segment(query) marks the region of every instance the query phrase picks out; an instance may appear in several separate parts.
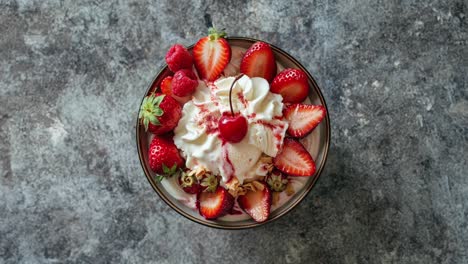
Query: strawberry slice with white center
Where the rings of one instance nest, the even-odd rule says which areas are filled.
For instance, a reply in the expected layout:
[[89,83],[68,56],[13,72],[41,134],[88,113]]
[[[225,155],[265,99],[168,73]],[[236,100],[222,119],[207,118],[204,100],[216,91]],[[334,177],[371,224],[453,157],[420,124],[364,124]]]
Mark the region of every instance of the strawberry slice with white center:
[[271,204],[272,201],[271,192],[266,184],[262,182],[263,188],[255,190],[248,190],[245,194],[238,197],[238,202],[240,207],[257,222],[263,222],[267,220],[270,214]]
[[214,192],[210,192],[206,191],[202,192],[197,195],[197,205],[200,214],[208,220],[217,218],[223,216],[229,212],[232,208],[234,204],[234,198],[227,190],[222,187],[218,186]]
[[287,132],[290,135],[297,138],[302,138],[310,133],[318,126],[325,116],[326,112],[325,108],[320,105],[294,104],[293,104],[288,106],[284,109],[283,114],[289,124]]
[[245,74],[252,78],[255,77],[261,77],[265,79],[269,82],[272,81],[277,71],[276,63],[274,55],[272,50],[268,43],[260,42],[260,41],[253,44],[246,52],[241,62],[240,68],[240,72]]
[[284,141],[282,150],[276,156],[273,161],[276,168],[285,173],[291,176],[311,176],[315,173],[316,169],[315,163],[309,152],[308,152],[300,142],[295,139],[291,138],[286,138]]
[[209,35],[199,40],[193,48],[192,52],[196,69],[200,78],[209,81],[214,81],[219,77],[231,59],[231,48],[225,37],[226,33],[222,31],[218,32],[215,28],[209,28]]

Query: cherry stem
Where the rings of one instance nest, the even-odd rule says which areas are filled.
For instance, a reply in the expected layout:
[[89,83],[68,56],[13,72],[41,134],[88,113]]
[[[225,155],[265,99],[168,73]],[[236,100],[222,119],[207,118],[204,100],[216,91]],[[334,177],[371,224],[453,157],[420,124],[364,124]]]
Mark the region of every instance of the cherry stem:
[[234,116],[234,113],[232,105],[232,90],[234,85],[244,74],[243,75],[242,73],[235,77],[235,78],[232,84],[231,85],[229,93],[229,101],[231,113],[232,116]]

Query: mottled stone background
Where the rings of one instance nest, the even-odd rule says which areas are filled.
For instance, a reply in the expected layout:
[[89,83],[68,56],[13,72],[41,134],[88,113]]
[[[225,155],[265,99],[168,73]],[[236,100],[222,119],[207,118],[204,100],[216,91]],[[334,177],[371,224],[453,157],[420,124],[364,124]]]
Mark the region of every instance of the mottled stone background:
[[[468,263],[468,2],[464,0],[444,1],[365,0],[255,1],[90,1],[23,1],[0,0],[0,263],[368,263]],[[210,20],[233,35],[249,36],[269,41],[295,55],[314,75],[326,98],[332,122],[332,143],[327,167],[310,195],[290,214],[268,225],[251,230],[226,231],[207,228],[179,216],[157,197],[144,176],[138,160],[134,136],[135,119],[140,101],[148,83],[163,64],[165,52],[172,43],[192,44],[205,33]]]

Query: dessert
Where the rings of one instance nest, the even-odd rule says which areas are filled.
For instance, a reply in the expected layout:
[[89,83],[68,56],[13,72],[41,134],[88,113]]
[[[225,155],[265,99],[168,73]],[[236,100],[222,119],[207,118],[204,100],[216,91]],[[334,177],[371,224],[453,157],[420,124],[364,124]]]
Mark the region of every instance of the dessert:
[[166,56],[166,61],[172,73],[160,82],[159,89],[145,98],[140,109],[139,117],[150,139],[148,158],[150,168],[155,174],[155,178],[168,193],[185,205],[195,210],[206,219],[232,221],[251,218],[258,222],[266,221],[274,210],[289,200],[296,191],[303,186],[308,177],[315,176],[315,161],[303,144],[326,115],[324,106],[305,104],[309,90],[307,75],[301,69],[286,69],[276,61],[273,51],[267,43],[257,41],[248,50],[229,45],[225,33],[211,28],[208,36],[201,38],[190,51],[180,44],[176,44],[170,48]]

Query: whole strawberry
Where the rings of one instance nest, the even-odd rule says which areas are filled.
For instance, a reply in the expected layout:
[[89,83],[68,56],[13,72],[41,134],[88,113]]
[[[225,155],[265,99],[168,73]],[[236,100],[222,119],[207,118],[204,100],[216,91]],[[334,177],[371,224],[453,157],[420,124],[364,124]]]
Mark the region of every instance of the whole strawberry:
[[175,99],[170,96],[159,94],[152,94],[144,98],[143,102],[140,109],[139,117],[145,128],[145,130],[157,135],[161,135],[168,132],[172,130],[176,127],[181,116],[181,106]]
[[185,192],[191,194],[196,194],[203,190],[198,180],[195,176],[196,175],[190,175],[186,172],[182,172],[179,177],[178,180],[179,185],[180,185]]
[[273,192],[281,192],[285,190],[288,183],[288,180],[286,175],[277,169],[276,169],[271,172],[271,174],[267,176],[266,181],[268,185]]
[[180,155],[178,150],[173,141],[171,137],[165,136],[155,136],[151,142],[148,152],[148,156],[149,166],[152,171],[160,175],[168,175],[175,174],[178,168],[184,167],[184,161]]
[[209,174],[205,174],[205,175],[201,180],[200,186],[201,184],[201,190],[205,192],[214,192],[219,185],[219,181],[218,177],[210,173]]

